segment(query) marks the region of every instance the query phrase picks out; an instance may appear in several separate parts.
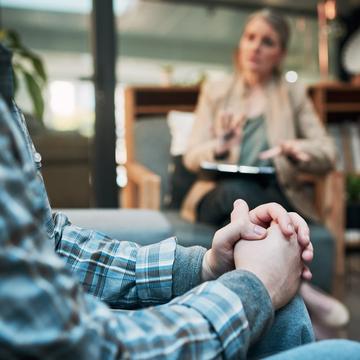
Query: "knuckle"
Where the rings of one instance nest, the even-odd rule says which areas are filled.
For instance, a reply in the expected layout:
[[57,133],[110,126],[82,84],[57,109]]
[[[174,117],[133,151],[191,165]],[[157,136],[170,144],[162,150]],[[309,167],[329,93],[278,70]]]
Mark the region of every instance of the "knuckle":
[[292,220],[298,222],[305,222],[301,217],[300,215],[299,215],[295,212],[290,212],[288,213]]
[[267,204],[272,207],[280,207],[278,208],[283,207],[281,205],[275,202],[271,202]]

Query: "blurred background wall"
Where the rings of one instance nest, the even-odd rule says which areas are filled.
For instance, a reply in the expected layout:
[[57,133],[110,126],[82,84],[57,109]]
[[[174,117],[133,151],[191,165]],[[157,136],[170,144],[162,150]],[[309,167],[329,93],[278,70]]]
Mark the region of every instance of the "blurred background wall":
[[[232,70],[231,58],[242,30],[244,20],[249,13],[262,6],[271,5],[272,1],[187,1],[117,0],[114,4],[116,16],[117,44],[118,54],[116,68],[119,87],[123,84],[194,84],[206,77],[215,77]],[[92,4],[90,0],[56,2],[49,0],[2,0],[0,4],[1,8],[1,27],[15,29],[27,46],[40,54],[44,61],[49,77],[49,81],[46,93],[46,103],[44,120],[47,126],[60,130],[75,129],[88,136],[93,134],[94,104],[94,97],[92,84],[91,27],[90,17]],[[286,11],[291,24],[293,34],[285,67],[289,80],[293,81],[299,78],[306,82],[313,82],[319,79],[318,52],[318,29],[316,9],[316,1],[304,1],[300,4],[287,1],[279,1],[280,9]],[[342,26],[334,23],[330,31],[330,40],[335,40],[342,32]],[[331,56],[330,75],[333,79],[336,75],[337,63],[336,56]],[[18,95],[18,102],[26,111],[30,106],[26,97]],[[330,50],[335,51],[335,41],[330,41]]]
[[[266,6],[273,6],[287,15],[292,29],[292,36],[284,69],[285,76],[289,82],[300,80],[306,83],[315,83],[321,79],[319,67],[319,38],[318,3],[328,4],[330,13],[335,1],[304,0],[300,2],[285,0],[274,1],[268,0],[114,0],[115,25],[117,54],[116,59],[116,90],[115,97],[117,132],[117,163],[124,163],[126,155],[123,150],[123,86],[132,84],[151,85],[196,85],[206,78],[215,78],[232,71],[233,65],[231,60],[246,18],[249,13]],[[94,135],[95,107],[94,75],[92,48],[93,27],[91,22],[92,0],[65,0],[58,2],[51,0],[0,0],[0,28],[15,30],[25,45],[41,57],[48,75],[48,81],[43,93],[45,105],[43,119],[46,128],[55,131],[74,131],[82,136],[82,149],[90,145]],[[349,22],[360,6],[360,0],[336,1],[336,10],[325,29],[329,51],[329,67],[327,81],[346,77],[341,64],[341,50],[350,28],[356,27],[356,21]],[[26,113],[32,113],[32,105],[23,83],[15,99]],[[120,166],[118,170],[117,185],[122,186],[125,180]],[[91,205],[91,188],[81,206]],[[67,202],[60,202],[59,206],[70,204],[76,207],[76,202]],[[80,157],[83,166],[85,154],[83,150]],[[83,177],[87,182],[91,175],[89,169],[89,174]],[[36,120],[29,125],[36,128]],[[59,147],[69,146],[60,142]],[[87,159],[87,167],[92,160]],[[58,187],[53,193],[59,192]]]

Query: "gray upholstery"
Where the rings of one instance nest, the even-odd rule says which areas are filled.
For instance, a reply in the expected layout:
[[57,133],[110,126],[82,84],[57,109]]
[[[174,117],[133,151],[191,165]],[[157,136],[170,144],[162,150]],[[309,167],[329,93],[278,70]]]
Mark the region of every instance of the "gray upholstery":
[[[168,210],[163,213],[154,210],[134,209],[61,209],[55,211],[61,211],[65,213],[73,224],[82,227],[100,231],[108,235],[113,238],[121,240],[134,241],[141,245],[147,245],[156,242],[176,234],[179,244],[185,246],[199,245],[209,248],[216,228],[203,224],[191,224],[180,218],[178,212]],[[330,291],[333,276],[332,271],[333,248],[328,240],[329,234],[324,228],[314,224],[310,224],[311,234],[313,240],[314,248],[316,254],[322,254],[322,256],[316,256],[311,267],[318,270],[314,273],[313,283],[326,291]]]
[[161,210],[171,224],[180,244],[185,246],[200,245],[210,247],[215,228],[211,226],[197,223],[193,224],[186,221],[181,218],[178,211],[169,209],[167,205],[169,201],[169,169],[171,169],[171,159],[170,150],[171,136],[165,117],[147,117],[137,119],[134,125],[135,153],[136,161],[144,165],[155,173],[161,177]]
[[205,224],[191,224],[180,218],[177,211],[167,211],[163,213],[154,210],[136,209],[55,209],[66,214],[71,222],[75,225],[85,228],[96,230],[104,233],[113,238],[121,240],[134,241],[141,245],[145,245],[160,241],[176,234],[179,244],[185,246],[199,245],[209,248],[214,232],[214,228]]
[[328,292],[331,292],[333,279],[334,279],[334,272],[335,250],[335,241],[329,231],[324,227],[318,224],[310,223],[309,225],[310,229],[311,239],[314,249],[314,258],[310,266],[313,273],[312,283],[317,286]]
[[[186,246],[197,245],[201,245],[205,247],[210,247],[213,235],[216,230],[214,227],[200,223],[192,224],[181,219],[177,210],[170,210],[166,205],[166,196],[169,192],[169,174],[168,170],[171,159],[170,152],[170,144],[171,138],[169,129],[165,117],[146,117],[135,122],[135,138],[136,160],[150,169],[157,174],[161,176],[162,182],[162,211],[166,218],[172,226],[180,244]],[[315,224],[311,224],[311,236],[316,256],[312,265],[314,272],[313,283],[328,291],[331,289],[333,261],[334,255],[333,242],[329,241],[330,233],[322,227]]]
[[167,210],[163,212],[165,216],[171,224],[174,229],[174,232],[177,237],[179,244],[185,246],[200,245],[209,248],[211,244],[214,233],[216,229],[212,226],[205,224],[197,223],[193,224],[186,221],[182,219],[179,215],[178,211],[174,210]]
[[158,211],[139,209],[60,209],[60,211],[66,214],[71,222],[75,225],[85,228],[93,229],[104,233],[115,239],[131,241],[144,245],[160,241],[174,235],[174,231],[168,220]]
[[169,129],[165,118],[161,117],[157,118],[147,117],[142,119],[141,118],[136,121],[134,127],[135,156],[136,160],[161,177],[161,203],[163,208],[165,206],[167,194],[169,194],[169,183],[168,168],[171,160],[170,149],[170,145],[171,139]]

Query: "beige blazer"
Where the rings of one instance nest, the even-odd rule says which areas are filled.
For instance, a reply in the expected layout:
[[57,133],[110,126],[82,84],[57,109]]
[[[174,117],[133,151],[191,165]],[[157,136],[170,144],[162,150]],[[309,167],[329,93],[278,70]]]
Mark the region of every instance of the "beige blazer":
[[[311,160],[305,163],[301,162],[295,164],[284,156],[278,156],[274,160],[278,182],[291,203],[300,213],[314,220],[318,220],[315,205],[313,188],[305,187],[299,178],[299,173],[306,173],[324,174],[334,167],[336,154],[334,145],[316,114],[312,104],[307,96],[305,87],[299,84],[291,84],[279,79],[271,79],[265,87],[266,98],[265,117],[268,141],[270,147],[278,145],[284,140],[293,139],[301,139],[303,150],[310,155]],[[198,172],[202,161],[209,161],[216,162],[214,155],[216,142],[212,129],[214,122],[220,111],[225,109],[234,113],[241,112],[245,90],[243,82],[240,76],[234,75],[219,81],[206,83],[202,89],[196,111],[196,118],[189,141],[188,148],[184,156],[184,164],[190,171]],[[196,208],[202,197],[216,186],[215,182],[207,180],[197,180],[192,187],[184,200],[181,211],[182,216],[189,221],[196,221]],[[234,164],[238,162],[241,149],[241,144],[231,150],[227,159],[220,161]]]

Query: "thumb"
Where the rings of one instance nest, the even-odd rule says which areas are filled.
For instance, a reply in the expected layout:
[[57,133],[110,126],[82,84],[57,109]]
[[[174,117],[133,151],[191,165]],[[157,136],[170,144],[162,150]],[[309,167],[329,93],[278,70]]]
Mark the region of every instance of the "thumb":
[[243,220],[239,219],[231,222],[222,228],[216,231],[213,240],[213,249],[217,250],[221,249],[225,251],[233,251],[235,244],[239,241],[243,239],[250,240],[260,240],[264,238],[267,232],[265,229],[257,225],[253,224],[248,220]]
[[231,223],[235,223],[234,230],[237,230],[239,238],[250,240],[255,240],[264,238],[266,234],[266,229],[258,225],[251,222],[249,212],[249,208],[246,202],[241,199],[239,199],[234,202],[233,209],[231,216]]
[[240,199],[237,199],[233,204],[233,209],[231,213],[231,222],[241,219],[249,218],[249,208],[247,204],[244,200]]

